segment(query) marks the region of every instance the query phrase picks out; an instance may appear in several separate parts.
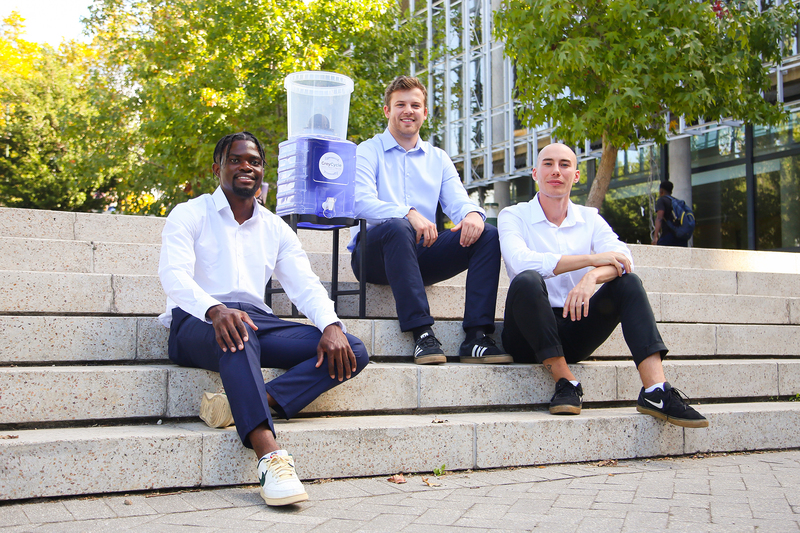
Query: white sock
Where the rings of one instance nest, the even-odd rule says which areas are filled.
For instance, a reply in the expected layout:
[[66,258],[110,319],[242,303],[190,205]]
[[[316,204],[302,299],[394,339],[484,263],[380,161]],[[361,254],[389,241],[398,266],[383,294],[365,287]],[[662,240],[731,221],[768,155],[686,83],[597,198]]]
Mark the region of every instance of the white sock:
[[664,390],[664,382],[660,382],[662,383],[657,383],[645,389],[645,393],[650,393],[658,389]]
[[575,387],[577,387],[580,383],[579,381],[575,380],[569,380],[571,384]]

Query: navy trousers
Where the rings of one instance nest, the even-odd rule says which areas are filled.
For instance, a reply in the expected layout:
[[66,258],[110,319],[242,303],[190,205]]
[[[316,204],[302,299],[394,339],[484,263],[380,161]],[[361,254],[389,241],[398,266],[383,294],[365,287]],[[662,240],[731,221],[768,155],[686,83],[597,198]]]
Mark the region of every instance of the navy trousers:
[[[483,326],[488,334],[494,331],[494,320],[501,256],[497,229],[488,223],[478,240],[467,248],[460,246],[460,232],[442,231],[431,247],[424,247],[422,243],[415,243],[416,233],[409,221],[402,218],[389,220],[368,230],[367,235],[366,282],[390,286],[394,296],[401,330],[406,331],[433,323],[424,286],[448,279],[468,269],[463,328]],[[351,258],[351,265],[356,276],[360,281],[359,262],[360,247],[356,246]],[[364,238],[363,232],[358,235],[359,239]]]
[[[316,369],[316,350],[322,334],[316,327],[282,320],[250,304],[224,302],[226,306],[246,311],[258,328],[255,332],[247,323],[248,339],[243,350],[223,352],[216,341],[213,326],[177,308],[173,309],[169,340],[169,356],[172,361],[182,366],[201,368],[219,373],[226,392],[239,436],[245,446],[253,448],[247,436],[255,428],[266,421],[271,431],[275,433],[267,397],[267,392],[277,403],[276,412],[285,419],[291,418],[321,394],[339,384],[338,379],[331,379],[326,361]],[[346,334],[356,358],[357,374],[367,365],[369,358],[366,348],[358,338]],[[287,369],[284,374],[265,384],[261,371],[261,367]]]
[[645,358],[659,351],[662,359],[668,351],[659,334],[651,307],[640,278],[631,272],[604,284],[590,299],[588,316],[575,321],[562,317],[563,308],[551,308],[545,281],[537,271],[529,270],[521,273],[514,278],[509,288],[506,304],[502,340],[504,347],[517,363],[541,363],[550,357],[565,357],[566,362],[570,364],[585,360],[608,338],[618,324],[622,324],[623,335],[637,367]]

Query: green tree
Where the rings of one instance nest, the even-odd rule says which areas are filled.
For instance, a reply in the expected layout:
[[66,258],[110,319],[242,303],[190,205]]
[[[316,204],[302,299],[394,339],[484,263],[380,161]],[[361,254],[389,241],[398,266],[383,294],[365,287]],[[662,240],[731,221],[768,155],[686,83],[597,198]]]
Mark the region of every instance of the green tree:
[[[381,130],[385,124],[381,110],[383,87],[397,74],[406,71],[414,43],[420,34],[419,26],[410,21],[397,29],[398,21],[403,18],[396,3],[389,0],[315,0],[307,3],[299,0],[96,0],[87,25],[107,62],[105,78],[117,80],[126,99],[122,107],[112,105],[124,123],[135,124],[135,132],[126,139],[136,160],[130,176],[118,184],[121,211],[161,213],[176,203],[214,189],[217,183],[211,172],[211,155],[215,142],[226,133],[245,129],[257,135],[265,145],[267,164],[266,181],[275,183],[278,143],[286,139],[286,97],[282,82],[288,73],[303,70],[331,70],[351,76],[355,82],[348,129],[350,139],[357,142]],[[152,193],[154,202],[141,202],[141,198]]]
[[89,83],[90,72],[96,56],[87,46],[73,42],[64,43],[58,51],[23,40],[24,20],[13,11],[0,26],[0,203],[4,206],[79,211],[100,210],[111,200],[108,194],[118,180],[119,168],[109,163],[109,154],[113,152],[101,138],[87,133],[99,120],[93,102],[95,98],[108,98],[101,87]]
[[760,13],[757,1],[711,3],[694,0],[504,0],[495,15],[495,36],[505,42],[506,54],[516,63],[516,89],[520,101],[526,104],[521,117],[530,126],[553,122],[553,136],[574,145],[589,139],[602,139],[603,153],[586,204],[599,208],[607,191],[618,149],[634,145],[646,138],[665,143],[669,126],[675,128],[677,118],[682,116],[689,122],[730,118],[756,124],[777,124],[786,117],[782,107],[765,101],[761,95],[771,87],[768,69],[789,52],[783,44],[798,26],[798,7],[791,1]]

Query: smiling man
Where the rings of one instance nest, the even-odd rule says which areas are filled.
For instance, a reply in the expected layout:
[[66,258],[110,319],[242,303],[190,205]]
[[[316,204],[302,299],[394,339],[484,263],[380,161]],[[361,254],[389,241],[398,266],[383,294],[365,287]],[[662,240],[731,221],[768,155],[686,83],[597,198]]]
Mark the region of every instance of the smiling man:
[[[255,201],[255,195],[263,183],[264,151],[256,137],[246,131],[222,137],[215,148],[212,169],[220,184],[213,194],[205,194],[175,207],[168,217],[163,231],[159,275],[167,297],[167,311],[158,318],[169,329],[169,359],[180,365],[219,372],[226,394],[204,394],[199,416],[214,428],[234,424],[244,445],[255,450],[262,497],[268,505],[287,505],[309,498],[295,472],[293,458],[276,443],[271,410],[288,420],[321,394],[360,372],[368,362],[368,353],[360,340],[346,333],[322,284],[314,273],[295,233],[282,220]],[[271,275],[280,281],[288,296],[315,327],[277,319],[263,300],[265,286]],[[261,372],[262,367],[287,369],[285,373],[265,385]]]
[[[458,352],[462,363],[506,363],[512,360],[508,354],[504,354],[487,335],[494,331],[494,318],[500,266],[500,253],[497,229],[484,223],[486,213],[469,199],[452,162],[445,152],[421,140],[419,131],[427,117],[427,90],[417,78],[399,76],[386,88],[383,111],[389,123],[386,131],[360,144],[357,150],[356,198],[355,205],[356,217],[368,219],[367,235],[360,235],[356,230],[348,248],[352,253],[352,267],[357,277],[371,283],[391,285],[401,330],[413,332],[415,343],[414,359],[417,364],[431,364],[447,362],[440,343],[434,335],[425,286],[450,278],[468,268],[463,326],[466,337]],[[438,204],[456,225],[451,230],[439,233],[435,222]],[[358,272],[360,248],[355,245],[362,237],[367,239],[366,272]]]
[[[532,176],[540,190],[531,201],[506,208],[500,214],[498,220],[502,253],[511,282],[506,301],[503,344],[517,363],[542,363],[556,383],[549,410],[554,415],[580,414],[584,390],[567,365],[587,359],[621,323],[624,337],[640,375],[643,386],[637,402],[637,410],[680,426],[697,428],[708,426],[708,421],[685,402],[679,391],[666,382],[661,361],[668,351],[661,338],[642,281],[634,274],[631,253],[595,209],[573,204],[569,197],[573,185],[579,181],[580,174],[574,152],[564,144],[551,144],[541,150]],[[597,283],[603,285],[595,292]]]

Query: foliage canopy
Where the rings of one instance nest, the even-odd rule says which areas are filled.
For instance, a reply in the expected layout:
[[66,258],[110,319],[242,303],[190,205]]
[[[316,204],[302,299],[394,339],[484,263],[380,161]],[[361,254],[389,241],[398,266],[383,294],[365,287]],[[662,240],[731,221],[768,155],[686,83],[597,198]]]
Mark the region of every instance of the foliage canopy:
[[[784,119],[783,107],[766,101],[761,95],[772,87],[768,70],[790,52],[783,44],[794,32],[798,21],[798,8],[793,1],[761,12],[756,1],[712,3],[694,0],[504,0],[495,15],[495,35],[506,42],[506,52],[516,65],[516,92],[525,105],[521,118],[530,126],[553,122],[553,136],[574,145],[588,139],[603,140],[606,163],[596,180],[610,179],[616,150],[650,139],[663,144],[667,138],[667,125],[674,126],[681,115],[689,122],[730,118],[756,124],[775,124]],[[604,188],[598,202],[590,192],[589,205],[599,206],[605,193]]]

